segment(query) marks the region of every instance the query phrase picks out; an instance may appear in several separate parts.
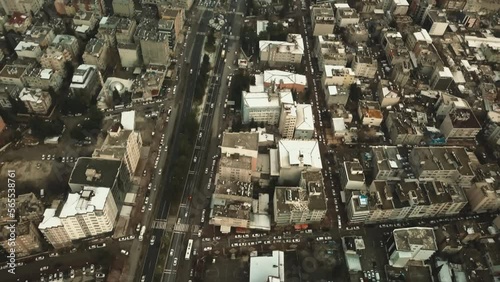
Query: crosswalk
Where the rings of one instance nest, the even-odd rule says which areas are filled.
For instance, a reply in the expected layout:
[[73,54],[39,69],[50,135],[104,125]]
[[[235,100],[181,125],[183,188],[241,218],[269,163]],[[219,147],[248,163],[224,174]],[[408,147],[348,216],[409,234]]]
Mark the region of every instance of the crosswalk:
[[153,223],[152,228],[157,229],[161,229],[166,230],[167,228],[167,222],[166,220],[158,219],[156,220],[154,220]]
[[180,232],[184,233],[188,231],[189,227],[189,224],[181,223],[177,224],[175,224],[174,228],[174,232]]

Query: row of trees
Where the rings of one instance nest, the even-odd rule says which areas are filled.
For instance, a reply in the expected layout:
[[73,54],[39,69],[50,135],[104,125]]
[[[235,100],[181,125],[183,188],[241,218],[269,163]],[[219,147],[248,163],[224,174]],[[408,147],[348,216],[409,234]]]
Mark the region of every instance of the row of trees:
[[199,74],[197,82],[195,88],[194,98],[196,102],[200,102],[203,98],[208,81],[209,77],[209,73],[211,68],[210,64],[210,60],[209,56],[205,54],[203,58],[203,61],[201,65]]
[[245,71],[241,70],[239,71],[233,75],[233,77],[231,81],[230,93],[230,97],[235,103],[235,108],[240,110],[241,106],[241,99],[242,91],[248,91],[252,79]]

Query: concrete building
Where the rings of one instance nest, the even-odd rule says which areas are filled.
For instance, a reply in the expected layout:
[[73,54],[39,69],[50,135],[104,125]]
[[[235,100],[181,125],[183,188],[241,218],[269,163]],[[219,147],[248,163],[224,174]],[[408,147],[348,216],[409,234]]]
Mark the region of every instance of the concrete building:
[[426,29],[420,29],[422,30],[415,32],[411,33],[410,32],[406,38],[406,45],[410,51],[416,52],[418,53],[417,47],[418,49],[421,45],[425,46],[433,43],[432,37],[429,34]]
[[471,109],[455,109],[449,113],[445,118],[441,124],[439,128],[446,138],[447,139],[475,139],[477,135],[481,130],[482,128],[479,122]]
[[410,62],[408,61],[404,61],[402,62],[394,65],[390,75],[390,79],[394,82],[393,83],[401,87],[404,87],[408,82],[410,78],[412,67]]
[[287,40],[288,41],[265,41],[263,40],[259,41],[260,59],[262,63],[268,63],[271,67],[273,66],[291,64],[299,64],[302,62],[302,58],[304,54],[304,45],[303,40],[300,34],[289,34]]
[[23,88],[19,95],[19,100],[24,103],[24,105],[28,113],[35,114],[43,115],[47,114],[52,105],[52,99],[49,93],[40,89],[27,88]]
[[311,8],[311,19],[313,34],[313,36],[317,36],[333,34],[335,26],[335,16],[332,5],[329,3],[319,5],[313,5]]
[[[16,32],[20,34],[24,34],[32,24],[32,19],[31,14],[22,14],[18,12],[14,12],[12,15],[4,25],[4,28],[6,32],[11,31]],[[5,1],[9,1],[7,0],[2,0]]]
[[104,40],[110,47],[116,47],[118,43],[131,43],[133,40],[133,38],[137,25],[135,21],[128,18],[123,18],[115,16],[108,17],[103,17],[99,22],[99,26],[97,35],[97,38]]
[[293,104],[293,99],[291,91],[283,91],[275,92],[271,88],[266,92],[250,92],[242,91],[242,122],[245,124],[249,123],[253,120],[255,122],[275,125],[278,124],[281,110],[281,105],[286,104]]
[[487,142],[494,148],[498,148],[499,145],[500,147],[500,113],[492,112],[494,111],[489,111],[487,114],[487,121],[486,123],[484,132],[487,139]]
[[80,157],[75,164],[69,179],[68,184],[72,193],[77,193],[81,191],[86,187],[94,187],[109,188],[113,195],[116,206],[121,207],[124,198],[130,187],[130,173],[123,161],[108,159],[97,159],[84,157]]
[[356,54],[352,64],[352,69],[356,76],[361,77],[370,78],[375,78],[376,73],[378,69],[378,64],[376,59],[370,54]]
[[0,84],[0,107],[4,109],[12,109],[12,106],[11,99],[17,99],[18,96],[22,89],[23,88],[16,85],[5,84],[1,83],[3,84]]
[[279,131],[282,138],[289,139],[293,139],[296,125],[297,123],[297,107],[293,104],[283,104],[282,107],[280,116],[279,121]]
[[220,179],[232,181],[251,182],[252,180],[252,173],[256,170],[257,160],[247,156],[243,156],[236,154],[231,155],[222,155],[219,161],[219,167],[218,171]]
[[404,144],[405,145],[419,145],[423,142],[424,136],[424,128],[427,123],[427,115],[422,112],[416,112],[408,113],[403,111],[397,112],[390,111],[387,115],[385,119],[385,124],[389,134],[390,138],[391,144],[396,145]]
[[390,65],[395,65],[410,60],[410,54],[408,49],[404,41],[401,33],[396,31],[392,29],[387,29],[382,31],[381,36],[381,44],[383,48],[386,55],[388,61]]
[[398,147],[394,146],[371,146],[372,151],[371,154],[373,170],[373,176],[375,180],[401,181],[403,179],[408,176],[411,180],[411,173],[405,173],[411,171],[411,167],[407,160],[408,158]]
[[[108,77],[106,80],[97,97],[97,108],[103,111],[114,108],[116,104],[121,102],[117,101],[113,98],[115,92],[121,97],[127,93],[131,93],[133,96],[135,90],[133,87],[134,81],[126,79],[123,79],[115,77]],[[133,97],[132,101],[134,101],[134,97]]]
[[284,252],[282,251],[273,250],[272,255],[262,256],[250,256],[250,267],[249,282],[260,282],[264,281],[273,282],[285,282],[285,265]]
[[390,6],[389,10],[391,15],[393,16],[402,15],[406,15],[408,11],[409,7],[409,4],[407,0],[391,0],[390,2]]
[[[42,233],[51,233],[53,228],[59,229],[61,225],[66,234],[58,230],[59,236],[57,243],[63,241],[61,237],[67,234],[70,240],[76,240],[104,234],[113,231],[115,220],[118,214],[118,209],[112,194],[111,189],[102,187],[84,187],[79,193],[69,193],[65,202],[57,215],[47,213],[47,216],[39,226]],[[50,238],[55,236],[46,236],[50,243]]]
[[84,52],[82,56],[84,63],[90,65],[95,65],[100,70],[104,70],[108,67],[109,61],[109,46],[107,42],[103,40],[96,38],[92,38],[87,44]]
[[169,32],[159,30],[158,21],[154,20],[147,19],[143,19],[138,26],[135,33],[134,38],[134,42],[139,43],[142,54],[142,60],[145,65],[153,64],[158,65],[169,65],[170,61],[170,56],[171,50],[168,42],[169,40]]
[[23,221],[25,222],[16,223],[14,230],[15,234],[14,240],[10,240],[11,236],[11,231],[8,224],[0,226],[0,245],[6,250],[14,250],[15,254],[18,258],[28,256],[32,254],[36,254],[42,250],[42,242],[40,234],[37,229],[33,221]]
[[11,15],[15,13],[28,14],[32,14],[30,13],[37,14],[40,10],[41,8],[44,3],[44,0],[0,0],[0,7],[9,15]]
[[361,120],[363,125],[375,126],[379,127],[381,124],[383,120],[383,114],[380,107],[379,103],[374,101],[360,100],[358,106],[358,114]]
[[221,155],[237,155],[249,157],[257,161],[258,155],[259,137],[259,133],[249,132],[241,132],[235,133],[223,132],[222,141],[220,148],[221,150]]
[[358,24],[350,25],[346,26],[343,33],[346,39],[347,43],[352,45],[359,44],[366,44],[370,38],[370,33],[368,29],[365,24],[361,23],[362,24]]
[[364,174],[363,169],[359,161],[355,160],[356,161],[344,161],[342,168],[340,171],[340,178],[341,188],[344,190],[361,190],[366,189],[365,178]]
[[296,139],[301,139],[308,140],[313,138],[314,133],[315,129],[314,124],[314,118],[311,104],[296,104],[297,113],[296,116],[296,121],[294,133],[293,138]]
[[179,38],[183,29],[185,20],[185,9],[176,7],[173,7],[169,5],[162,5],[158,7],[160,17],[165,20],[172,21],[173,21],[173,24],[174,34],[173,38]]
[[341,27],[345,27],[349,25],[353,25],[358,24],[360,19],[358,14],[355,9],[351,8],[348,4],[344,3],[337,3],[339,4],[334,4],[334,6],[336,10],[335,16],[337,23],[337,25]]
[[112,2],[112,6],[114,14],[117,15],[126,17],[130,18],[134,16],[135,13],[134,2],[133,0],[115,0]]
[[14,49],[18,57],[30,58],[39,60],[38,59],[42,56],[42,51],[40,46],[38,43],[22,41],[17,44],[17,45]]
[[49,208],[45,210],[43,216],[43,220],[38,226],[38,228],[48,242],[56,249],[60,249],[67,248],[72,246],[72,242],[70,237],[68,233],[64,227],[61,220],[57,215],[59,214],[61,208]]
[[336,105],[340,105],[344,106],[347,104],[349,97],[349,93],[350,93],[348,88],[334,85],[332,85],[327,87],[326,92],[325,90],[326,101],[329,106]]
[[339,35],[329,34],[331,35],[316,36],[315,52],[318,59],[318,65],[321,69],[325,65],[347,66],[347,55],[345,46],[342,40]]
[[470,105],[466,100],[452,95],[446,92],[435,91],[435,95],[439,97],[434,106],[436,114],[436,118],[443,120],[447,115],[456,110],[466,109],[470,109]]
[[85,101],[90,104],[90,101],[95,94],[96,96],[99,86],[100,86],[97,67],[94,65],[86,64],[82,64],[74,71],[70,86],[70,90],[74,96],[75,95],[85,97]]
[[118,51],[120,58],[121,66],[124,67],[129,68],[133,68],[138,67],[142,65],[140,47],[140,45],[136,43],[118,43]]
[[166,65],[160,64],[152,64],[133,81],[132,89],[134,89],[134,94],[132,97],[132,101],[136,102],[149,101],[156,97],[159,97],[163,83],[166,78],[167,69]]
[[434,36],[443,36],[445,33],[448,27],[448,21],[446,17],[446,13],[436,10],[431,10],[429,11],[428,11],[427,15],[423,22],[422,27],[428,31],[429,35]]
[[322,83],[325,88],[332,85],[345,86],[345,87],[349,86],[355,82],[355,74],[353,70],[344,66],[324,65],[324,71],[322,75]]
[[321,156],[319,149],[318,141],[314,140],[297,140],[281,139],[278,144],[278,155],[277,164],[279,167],[279,177],[278,181],[279,185],[298,185],[302,171],[321,171],[322,167]]
[[274,220],[277,225],[290,225],[301,224],[320,223],[324,218],[327,210],[323,179],[321,171],[309,172],[305,171],[301,173],[300,183],[298,187],[290,187],[276,186],[274,194]]
[[169,47],[172,51],[176,48],[177,44],[177,40],[175,26],[175,22],[173,19],[171,20],[160,19],[158,25],[158,29],[161,31],[166,33]]
[[377,88],[377,93],[379,104],[380,102],[380,107],[385,108],[394,106],[398,104],[401,98],[400,88],[398,86],[387,80],[383,79],[379,81]]
[[[119,123],[114,125],[108,132],[108,134],[101,147],[93,151],[92,158],[97,159],[122,160],[126,167],[130,175],[130,178],[132,178],[139,162],[141,149],[143,144],[141,134],[131,129],[125,129],[123,124]],[[129,123],[133,125],[135,122],[135,118],[131,117],[130,112],[125,113],[122,113],[122,120],[124,116],[126,119],[122,123]]]
[[24,82],[29,88],[38,88],[46,91],[53,88],[54,91],[58,91],[62,84],[63,80],[63,76],[61,71],[55,71],[51,69],[45,69],[36,67],[31,69],[30,69],[26,76],[22,77]]
[[306,76],[294,73],[284,71],[276,70],[264,70],[263,76],[264,88],[275,87],[278,89],[286,89],[293,90],[299,92],[304,92],[307,87],[307,81]]
[[24,41],[29,42],[31,42],[39,44],[41,48],[45,48],[52,42],[55,37],[54,29],[52,27],[48,26],[33,26],[30,30],[26,32],[24,39]]
[[403,228],[394,230],[390,246],[388,251],[389,255],[389,264],[392,266],[401,268],[406,266],[411,261],[417,261],[422,263],[425,261],[430,259],[437,250],[437,244],[433,228],[421,227],[413,227],[411,228]]
[[453,81],[453,75],[451,71],[448,67],[438,66],[436,66],[432,75],[430,79],[429,84],[433,90],[435,90],[446,91],[449,87],[450,85]]
[[40,62],[43,68],[52,69],[56,71],[60,71],[64,70],[64,67],[67,62],[72,62],[74,58],[70,51],[66,49],[61,45],[57,46],[52,45],[47,48],[45,52],[40,59]]
[[457,183],[463,187],[470,187],[470,186],[475,175],[471,167],[471,161],[464,147],[456,147],[448,146],[446,147],[415,147],[411,150],[409,161],[417,177],[420,181],[435,180],[450,183]]
[[24,77],[28,74],[29,70],[29,66],[22,66],[11,64],[6,64],[0,72],[0,83],[8,85],[14,85],[20,87],[24,87],[24,83],[23,81]]
[[471,188],[465,190],[472,211],[476,213],[481,213],[491,211],[496,211],[500,209],[500,196],[496,190],[497,183],[491,183],[484,181],[473,183]]

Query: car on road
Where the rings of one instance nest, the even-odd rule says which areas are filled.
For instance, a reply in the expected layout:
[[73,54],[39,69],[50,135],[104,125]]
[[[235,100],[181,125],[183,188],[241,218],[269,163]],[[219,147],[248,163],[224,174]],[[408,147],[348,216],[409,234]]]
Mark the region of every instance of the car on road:
[[144,274],[141,278],[141,282],[145,282],[146,278],[146,277]]
[[94,273],[95,269],[95,268],[94,264],[91,264],[90,267],[90,273]]
[[45,259],[45,257],[43,256],[39,256],[35,258],[35,261],[40,261]]
[[105,278],[105,274],[101,273],[97,273],[96,276],[96,278]]
[[190,69],[190,74],[194,73],[193,72],[193,69]]
[[156,237],[155,236],[154,234],[151,238],[150,243],[150,245],[154,245]]
[[196,164],[197,159],[196,155],[193,160]]
[[148,211],[151,211],[152,209],[152,203],[150,203],[148,209]]
[[177,266],[178,258],[174,258],[173,265],[174,267]]
[[49,267],[48,266],[44,266],[40,268],[40,271],[44,271],[49,269]]
[[74,269],[71,269],[69,276],[71,278],[75,278],[75,273]]
[[205,174],[208,174],[208,168],[205,169]]
[[170,252],[170,256],[173,256],[174,254],[174,249],[171,249]]
[[129,255],[129,252],[123,249],[121,250],[121,254],[123,254],[127,256]]

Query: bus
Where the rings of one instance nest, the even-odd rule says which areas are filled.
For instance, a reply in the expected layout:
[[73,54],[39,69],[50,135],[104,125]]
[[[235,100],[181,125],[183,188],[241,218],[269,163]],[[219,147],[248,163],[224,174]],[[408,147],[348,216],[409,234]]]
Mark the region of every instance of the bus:
[[186,251],[185,260],[189,260],[191,255],[192,247],[193,243],[193,239],[189,239],[188,242],[187,248]]

